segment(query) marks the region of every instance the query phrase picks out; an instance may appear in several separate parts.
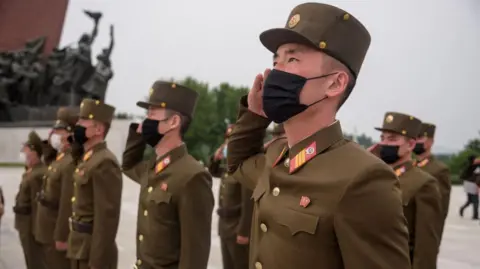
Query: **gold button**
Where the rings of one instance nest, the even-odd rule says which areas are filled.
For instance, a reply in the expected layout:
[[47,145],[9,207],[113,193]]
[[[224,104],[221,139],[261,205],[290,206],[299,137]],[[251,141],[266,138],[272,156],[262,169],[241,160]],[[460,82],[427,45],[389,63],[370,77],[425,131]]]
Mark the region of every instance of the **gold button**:
[[75,183],[74,181],[74,187],[78,186],[77,185],[76,181]]
[[255,264],[255,268],[258,269],[262,269],[263,267],[261,263],[260,262],[256,262]]
[[89,114],[89,117],[87,118],[92,119],[94,118],[94,115],[93,114]]
[[50,166],[49,165],[48,170],[51,170],[53,168]]
[[267,232],[268,228],[267,228],[266,224],[262,223],[261,222],[260,227],[262,231],[263,232]]
[[148,211],[146,210],[144,210],[144,215],[145,217],[148,216]]
[[403,134],[401,135],[406,135],[408,133],[404,130],[403,129],[401,133]]
[[78,169],[80,168],[76,168],[75,172],[78,173],[79,173],[80,170]]
[[138,238],[140,240],[138,241],[143,241],[143,235],[140,234]]
[[46,175],[43,175],[43,179],[46,179],[47,178]]
[[290,163],[290,159],[288,157],[286,160],[285,158],[284,165],[284,166],[288,168]]
[[343,20],[347,20],[351,17],[350,16],[347,12],[345,15],[344,13]]
[[161,105],[161,107],[164,107],[162,108],[166,107],[166,103],[164,102],[162,102]]
[[325,49],[327,46],[326,42],[322,41],[319,43],[319,48],[321,49]]
[[275,187],[272,191],[273,196],[278,196],[280,192],[280,189],[277,187]]
[[76,199],[74,195],[71,199],[71,202],[74,203]]
[[136,263],[137,265],[141,265],[142,263],[142,262],[139,258]]
[[72,216],[74,216],[75,218],[76,214],[75,212],[74,212],[72,212]]
[[148,191],[150,194],[153,190],[153,187],[150,186],[148,189]]

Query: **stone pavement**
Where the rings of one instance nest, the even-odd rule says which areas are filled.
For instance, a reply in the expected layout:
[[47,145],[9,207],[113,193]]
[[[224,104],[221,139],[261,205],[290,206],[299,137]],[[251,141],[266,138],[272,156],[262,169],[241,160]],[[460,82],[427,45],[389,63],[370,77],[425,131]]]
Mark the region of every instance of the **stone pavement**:
[[[464,195],[461,187],[455,187],[452,193],[450,209],[442,246],[438,269],[469,269],[480,268],[480,257],[477,250],[480,243],[480,223],[469,219],[470,213],[467,209],[465,219],[459,218],[457,213],[459,205],[464,202]],[[0,168],[0,184],[3,188],[7,202],[5,215],[1,225],[0,234],[0,269],[24,269],[23,257],[16,232],[13,226],[13,214],[11,209],[18,186],[22,170],[17,168]],[[135,237],[137,205],[139,187],[129,179],[125,177],[121,221],[117,238],[119,249],[119,269],[131,269],[135,259]],[[216,229],[217,218],[214,213],[213,219],[211,251],[209,265],[209,269],[222,269],[221,262],[220,247]],[[219,180],[215,180],[214,193],[217,194]]]

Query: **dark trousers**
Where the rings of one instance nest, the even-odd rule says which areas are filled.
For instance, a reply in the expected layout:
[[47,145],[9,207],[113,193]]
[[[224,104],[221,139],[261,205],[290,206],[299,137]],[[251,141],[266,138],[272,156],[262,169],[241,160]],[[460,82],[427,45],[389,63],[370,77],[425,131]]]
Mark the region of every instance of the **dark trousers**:
[[27,269],[43,269],[47,268],[45,258],[43,254],[42,245],[36,241],[33,235],[29,231],[23,232],[19,232],[20,241],[24,254],[26,266]]
[[470,205],[474,206],[473,207],[473,214],[472,218],[474,219],[478,219],[479,215],[478,213],[479,211],[479,198],[477,194],[468,194],[467,192],[467,200],[465,204],[460,208],[460,215],[463,216],[464,210]]
[[241,245],[237,244],[235,237],[230,237],[226,238],[220,238],[221,242],[221,249],[223,265],[223,269],[248,269],[249,253],[249,248],[248,244],[246,245]]
[[66,256],[66,252],[64,251],[59,251],[55,248],[55,244],[53,243],[51,244],[47,244],[43,245],[43,250],[48,269],[70,269],[71,267],[70,261]]

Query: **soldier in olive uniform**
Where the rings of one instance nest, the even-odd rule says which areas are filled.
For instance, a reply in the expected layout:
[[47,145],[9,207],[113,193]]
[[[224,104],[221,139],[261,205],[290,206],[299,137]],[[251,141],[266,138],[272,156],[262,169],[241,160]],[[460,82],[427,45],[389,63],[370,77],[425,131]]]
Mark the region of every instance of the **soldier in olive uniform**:
[[229,125],[225,134],[225,142],[217,150],[215,154],[210,160],[209,171],[215,177],[221,177],[221,184],[219,190],[219,197],[217,213],[219,216],[218,231],[221,242],[221,249],[224,269],[248,269],[249,238],[251,226],[253,203],[251,199],[252,191],[242,185],[226,173],[226,159],[227,141],[233,129],[233,125]]
[[439,237],[439,243],[441,243],[445,222],[448,214],[450,197],[451,187],[450,171],[447,165],[434,157],[431,151],[434,141],[436,126],[430,123],[422,123],[421,128],[414,151],[417,160],[416,165],[429,174],[436,178],[439,184],[439,189],[441,196],[442,215],[439,221]]
[[383,126],[375,129],[381,131],[381,142],[372,148],[379,157],[393,168],[399,179],[403,200],[403,211],[408,224],[409,234],[410,257],[412,264],[412,269],[435,269],[439,243],[439,229],[440,225],[439,220],[443,215],[440,202],[441,197],[437,180],[432,176],[413,165],[412,154],[416,144],[416,139],[421,128],[421,122],[416,118],[409,115],[393,112],[388,112],[385,114]]
[[42,150],[42,141],[36,132],[33,131],[28,134],[28,140],[24,145],[22,152],[25,159],[26,170],[22,176],[22,180],[20,184],[13,210],[15,214],[15,227],[18,231],[25,258],[27,269],[33,269],[46,268],[41,244],[35,240],[35,217],[37,214],[37,205],[36,198],[41,189],[43,176],[46,171],[46,166],[41,162]]
[[[410,269],[408,246],[408,233],[402,209],[402,203],[398,180],[390,167],[358,145],[344,139],[340,123],[335,120],[337,111],[352,91],[370,43],[370,35],[363,25],[352,15],[334,6],[316,3],[306,3],[295,7],[289,16],[285,28],[267,30],[259,36],[264,46],[274,54],[274,69],[257,75],[248,96],[241,99],[239,115],[228,145],[228,173],[253,190],[253,198],[255,202],[250,250],[250,268],[283,269],[301,268],[348,269],[360,268],[379,269]],[[266,129],[272,121],[282,123],[287,137],[272,143],[264,152],[263,143]]]
[[70,220],[70,232],[68,240],[67,257],[72,260],[72,269],[116,269],[118,261],[118,252],[115,240],[119,224],[122,188],[122,173],[117,158],[107,147],[105,139],[114,115],[115,108],[98,100],[84,99],[81,104],[78,123],[74,128],[73,137],[76,144],[83,145],[84,153],[79,160],[73,175],[74,185],[74,195],[71,200],[72,204],[72,216]]
[[[170,82],[156,81],[151,88],[148,102],[137,102],[138,106],[149,110],[146,118],[141,125],[131,124],[124,154],[122,167],[125,174],[141,183],[141,194],[145,211],[140,214],[146,223],[147,233],[139,235],[139,246],[142,259],[137,259],[135,268],[150,269],[176,268],[185,269],[206,269],[209,257],[211,236],[211,220],[214,203],[212,191],[212,177],[198,161],[188,154],[186,146],[183,141],[183,137],[192,120],[198,97],[198,93],[192,89]],[[143,152],[147,144],[154,148],[157,156],[156,160],[142,161]]]
[[66,257],[67,243],[69,232],[69,218],[72,212],[72,206],[71,199],[73,195],[73,175],[76,165],[71,154],[70,143],[67,142],[67,138],[71,135],[78,118],[75,112],[66,108],[60,108],[57,113],[57,120],[50,136],[50,144],[58,153],[57,157],[48,167],[47,171],[43,178],[43,186],[38,199],[38,211],[36,219],[36,237],[38,241],[42,243],[47,264],[49,269],[66,269],[70,268],[70,260]]

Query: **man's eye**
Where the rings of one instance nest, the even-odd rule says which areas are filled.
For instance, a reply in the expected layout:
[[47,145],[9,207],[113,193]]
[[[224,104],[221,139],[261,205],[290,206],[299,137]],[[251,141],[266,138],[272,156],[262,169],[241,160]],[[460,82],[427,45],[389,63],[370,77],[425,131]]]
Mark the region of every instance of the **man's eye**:
[[294,62],[295,60],[295,62],[299,60],[295,58],[290,58],[289,57],[288,62]]

